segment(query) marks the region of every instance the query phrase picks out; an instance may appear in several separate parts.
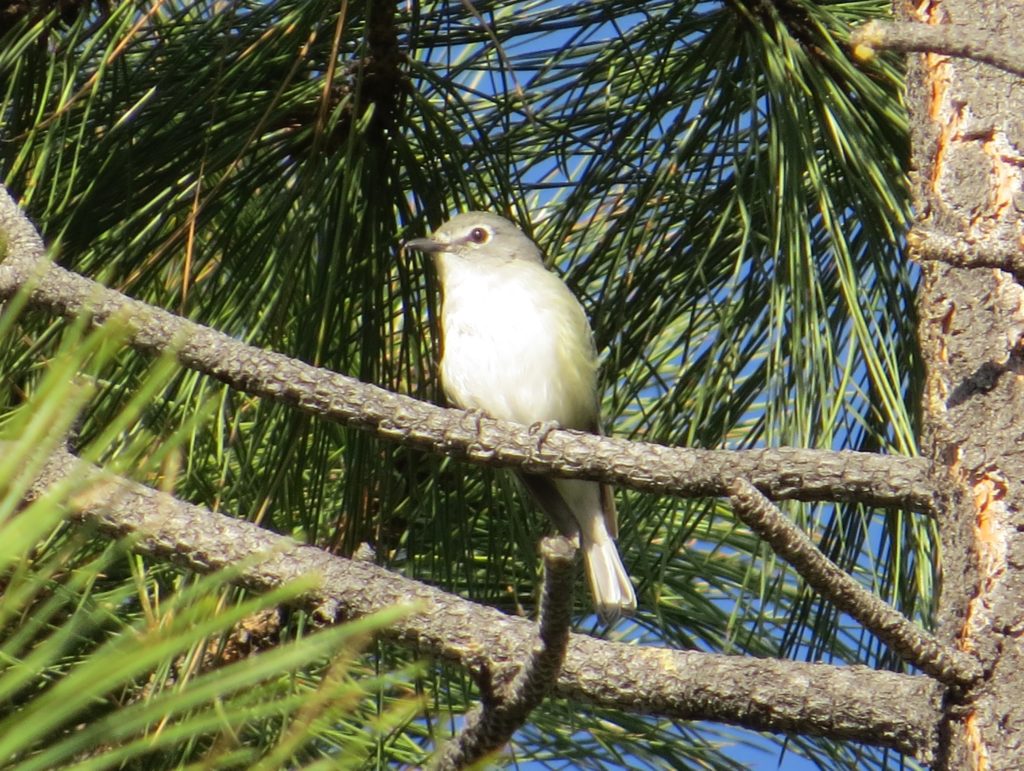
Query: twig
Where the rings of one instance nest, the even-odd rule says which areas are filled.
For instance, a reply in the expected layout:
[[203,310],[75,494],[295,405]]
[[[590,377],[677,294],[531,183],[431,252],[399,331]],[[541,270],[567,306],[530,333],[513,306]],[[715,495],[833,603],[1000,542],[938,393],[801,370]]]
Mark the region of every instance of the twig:
[[921,261],[936,261],[962,268],[986,267],[999,269],[1011,273],[1020,280],[1024,277],[1024,246],[1015,238],[1004,239],[988,238],[980,240],[963,235],[951,235],[929,228],[916,226],[908,232],[907,241],[914,259]]
[[8,255],[0,264],[0,300],[11,298],[21,287],[31,284],[30,304],[70,318],[88,312],[96,325],[116,314],[133,328],[127,342],[137,349],[156,354],[174,351],[183,366],[220,380],[237,390],[286,403],[304,412],[371,432],[383,439],[484,465],[520,468],[528,472],[593,479],[648,492],[660,492],[684,497],[723,496],[730,480],[740,474],[774,499],[857,501],[874,506],[900,506],[933,514],[937,507],[930,462],[920,458],[788,448],[741,451],[691,450],[554,429],[540,444],[528,427],[437,407],[276,353],[255,348],[224,334],[127,297],[76,274],[45,263],[42,240],[5,191],[0,188],[0,231],[8,236]]
[[[391,640],[469,667],[482,662],[502,682],[535,641],[536,625],[400,576],[365,561],[345,560],[242,521],[179,501],[168,494],[122,479],[59,449],[31,485],[33,498],[70,476],[79,480],[72,502],[72,514],[111,536],[128,536],[131,549],[205,574],[229,567],[238,569],[238,584],[262,592],[304,576],[320,575],[323,583],[302,599],[302,606],[327,617],[360,618],[401,603],[417,603],[427,610],[401,619],[384,633]],[[570,635],[568,650],[552,695],[583,703],[682,720],[711,720],[763,731],[793,731],[889,747],[927,762],[934,756],[942,688],[931,678],[876,671],[864,666],[837,666],[720,655],[601,641],[581,635]]]
[[1024,64],[1021,59],[1019,41],[1002,38],[988,30],[961,24],[934,25],[914,22],[883,22],[874,19],[851,33],[850,42],[858,58],[867,59],[877,50],[933,53],[968,59],[993,66],[1018,76],[1024,76]]
[[463,728],[443,749],[435,767],[440,771],[464,768],[499,750],[526,721],[530,713],[554,686],[567,649],[571,619],[575,547],[567,538],[557,536],[543,539],[540,549],[544,565],[544,581],[541,601],[538,639],[522,667],[509,684],[487,698],[466,715]]
[[879,598],[866,590],[825,556],[802,530],[788,520],[783,513],[746,480],[738,477],[731,486],[730,497],[736,515],[771,546],[775,553],[790,563],[807,582],[824,597],[857,620],[897,652],[903,659],[944,683],[966,688],[977,682],[982,676],[981,666],[976,659],[941,643],[934,636],[917,626]]

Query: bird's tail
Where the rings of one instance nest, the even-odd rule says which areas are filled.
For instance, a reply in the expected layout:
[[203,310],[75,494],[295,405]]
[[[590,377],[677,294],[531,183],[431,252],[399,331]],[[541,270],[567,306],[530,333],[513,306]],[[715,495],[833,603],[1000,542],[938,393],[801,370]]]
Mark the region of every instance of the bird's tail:
[[609,537],[593,540],[584,536],[582,544],[585,568],[596,611],[605,622],[612,623],[624,615],[630,615],[636,610],[637,602],[633,586],[618,553],[615,542]]
[[578,539],[582,548],[586,573],[596,612],[607,622],[613,622],[622,616],[632,614],[637,606],[635,591],[619,555],[614,539],[617,529],[614,499],[608,486],[588,481],[563,479],[554,480],[531,474],[521,474],[522,480],[540,506],[551,518],[565,537]]

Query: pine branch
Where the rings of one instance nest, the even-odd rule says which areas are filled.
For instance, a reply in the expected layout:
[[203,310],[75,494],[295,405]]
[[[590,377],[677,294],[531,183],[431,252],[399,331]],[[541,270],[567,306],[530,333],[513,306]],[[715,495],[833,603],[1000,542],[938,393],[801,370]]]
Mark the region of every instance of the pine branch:
[[913,258],[919,261],[935,261],[963,268],[985,267],[998,269],[1011,273],[1020,281],[1024,275],[1024,246],[1016,237],[975,239],[963,234],[950,235],[930,228],[915,226],[908,234],[907,239]]
[[249,346],[229,336],[135,300],[46,262],[41,238],[5,191],[0,190],[0,231],[7,234],[7,256],[0,265],[0,301],[31,285],[30,305],[68,318],[90,313],[95,325],[116,315],[132,329],[127,342],[139,350],[156,354],[174,351],[181,365],[215,378],[240,391],[282,402],[309,414],[371,432],[383,439],[484,465],[520,468],[527,472],[592,479],[647,492],[667,493],[683,497],[724,496],[733,478],[743,476],[770,498],[858,502],[875,506],[898,506],[934,514],[937,496],[929,461],[919,458],[792,448],[733,451],[677,448],[561,430],[538,434],[521,425],[438,407],[275,353]]
[[931,53],[963,58],[990,65],[1018,76],[1024,76],[1024,66],[1021,59],[1019,41],[993,36],[991,31],[962,24],[948,24],[936,25],[912,22],[885,22],[873,20],[852,32],[850,42],[858,58],[867,59],[877,50]]
[[904,660],[946,684],[968,688],[982,677],[981,665],[976,659],[944,644],[865,589],[824,555],[803,531],[787,519],[785,515],[745,480],[737,478],[730,489],[730,498],[736,515],[769,544],[775,553],[787,561],[822,596],[853,617],[898,653]]
[[[393,641],[472,667],[485,666],[498,682],[510,679],[536,643],[536,625],[525,619],[512,617],[402,577],[367,562],[343,559],[248,523],[179,501],[167,494],[120,478],[58,449],[31,485],[29,498],[37,498],[69,477],[77,481],[70,499],[71,515],[110,535],[127,538],[132,550],[203,573],[233,567],[240,585],[261,592],[302,576],[321,575],[322,586],[303,598],[304,607],[327,619],[360,617],[400,604],[413,604],[427,609],[405,617],[385,633]],[[926,762],[934,756],[942,688],[933,678],[877,671],[861,666],[842,667],[626,645],[571,634],[565,659],[552,693],[556,696],[604,707],[683,720],[714,720],[758,730],[820,735],[892,748]]]
[[463,728],[443,749],[436,766],[441,771],[465,768],[503,747],[553,687],[566,653],[570,632],[576,548],[567,538],[557,536],[543,539],[540,548],[544,566],[544,581],[539,613],[539,631],[537,641],[512,681],[495,693],[488,669],[483,671],[487,677],[481,704],[467,714]]

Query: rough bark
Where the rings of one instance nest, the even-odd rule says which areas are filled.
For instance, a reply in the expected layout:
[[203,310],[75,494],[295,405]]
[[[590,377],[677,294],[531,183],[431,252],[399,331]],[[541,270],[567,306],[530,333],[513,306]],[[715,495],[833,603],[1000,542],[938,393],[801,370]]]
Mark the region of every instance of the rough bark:
[[514,467],[535,473],[582,477],[648,492],[665,492],[686,497],[725,495],[727,486],[740,474],[771,499],[856,501],[876,506],[904,506],[932,514],[935,498],[930,463],[920,458],[796,448],[725,451],[677,448],[571,431],[534,432],[516,424],[458,410],[447,410],[277,353],[247,345],[230,336],[108,289],[85,277],[46,263],[43,241],[7,193],[0,188],[0,229],[8,243],[0,265],[0,301],[30,285],[30,306],[69,317],[90,314],[95,325],[116,316],[128,327],[127,344],[152,354],[174,353],[183,366],[220,380],[236,390],[288,404],[303,412],[371,432],[383,439],[485,465]]
[[[923,283],[919,299],[921,356],[928,365],[924,403],[923,452],[948,470],[947,511],[941,518],[943,587],[938,629],[940,637],[979,657],[987,673],[981,684],[952,698],[941,729],[942,749],[936,766],[951,769],[1020,769],[1024,753],[1024,601],[1024,492],[1019,481],[1024,478],[1024,388],[1021,334],[1024,329],[1024,292],[1012,274],[988,267],[965,267],[928,250],[928,241],[911,245],[922,250]],[[1024,84],[1008,73],[972,61],[929,54],[910,58],[908,96],[914,153],[914,194],[919,228],[942,234],[968,250],[973,243],[1002,244],[1004,252],[1020,252],[1023,233],[1020,210],[1024,156]],[[906,18],[929,24],[969,22],[996,38],[1024,40],[1024,21],[1019,4],[963,0],[934,0],[914,6],[897,4]]]
[[[73,480],[73,515],[113,537],[130,537],[133,550],[204,573],[230,568],[238,571],[236,583],[261,592],[302,577],[319,576],[323,581],[300,600],[304,607],[325,620],[360,618],[396,605],[412,604],[420,611],[400,619],[381,633],[398,642],[462,665],[496,683],[508,682],[523,663],[534,657],[538,628],[530,619],[513,617],[398,575],[368,562],[343,559],[246,522],[179,501],[167,494],[117,477],[58,449],[29,483],[29,499],[48,495],[60,483]],[[616,643],[572,633],[552,693],[576,702],[686,720],[713,720],[760,730],[820,735],[891,748],[927,761],[934,755],[936,726],[943,689],[930,677],[872,670],[868,667],[813,664]]]

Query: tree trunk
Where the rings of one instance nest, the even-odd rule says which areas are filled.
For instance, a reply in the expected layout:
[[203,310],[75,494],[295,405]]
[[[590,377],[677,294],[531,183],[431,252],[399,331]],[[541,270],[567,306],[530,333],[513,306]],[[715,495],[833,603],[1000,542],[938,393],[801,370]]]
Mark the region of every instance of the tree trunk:
[[[922,449],[948,476],[948,506],[941,524],[943,561],[939,635],[980,658],[987,676],[969,693],[953,695],[942,730],[940,769],[1020,769],[1024,764],[1024,492],[1019,480],[1024,480],[1024,290],[1012,274],[988,267],[965,267],[925,245],[916,256],[923,260],[924,279],[919,297],[920,345],[928,368],[924,395]],[[913,144],[913,190],[919,230],[947,236],[960,253],[983,248],[1010,254],[1021,249],[1022,171],[1024,167],[1024,87],[1018,78],[987,65],[933,53],[909,58],[908,97]],[[985,29],[994,38],[1024,40],[1024,5],[980,0],[935,0],[915,6],[896,3],[904,18],[932,24],[967,24]]]

